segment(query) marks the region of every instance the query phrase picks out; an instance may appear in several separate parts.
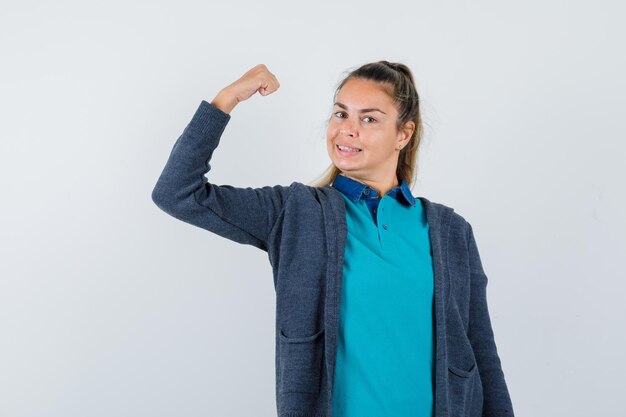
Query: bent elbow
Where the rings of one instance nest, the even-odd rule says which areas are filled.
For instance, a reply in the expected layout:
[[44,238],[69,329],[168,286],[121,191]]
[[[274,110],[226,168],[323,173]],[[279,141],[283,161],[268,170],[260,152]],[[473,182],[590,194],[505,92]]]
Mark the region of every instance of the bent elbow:
[[175,205],[173,200],[173,196],[172,192],[162,187],[157,184],[152,191],[151,198],[154,204],[162,210],[168,213],[171,213],[172,209]]

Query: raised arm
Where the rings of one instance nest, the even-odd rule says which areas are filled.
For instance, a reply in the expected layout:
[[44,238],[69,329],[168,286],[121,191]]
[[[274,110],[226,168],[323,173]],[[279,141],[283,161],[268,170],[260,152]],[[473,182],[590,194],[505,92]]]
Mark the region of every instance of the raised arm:
[[236,104],[246,99],[258,90],[264,96],[278,89],[277,81],[273,82],[265,66],[256,66],[236,82],[222,90],[211,103],[203,100],[191,120],[175,143],[165,166],[152,192],[152,200],[161,209],[175,218],[202,228],[239,243],[251,245],[266,251],[268,247],[268,237],[283,207],[291,187],[279,185],[256,188],[241,188],[228,185],[217,185],[209,182],[205,175],[211,170],[210,161],[226,126],[231,117],[229,113]]
[[486,290],[488,279],[483,269],[478,249],[471,225],[467,222],[468,228],[469,255],[471,278],[470,309],[469,316],[468,338],[474,351],[480,376],[483,386],[483,417],[514,417],[511,400],[505,380],[496,346],[488,308]]

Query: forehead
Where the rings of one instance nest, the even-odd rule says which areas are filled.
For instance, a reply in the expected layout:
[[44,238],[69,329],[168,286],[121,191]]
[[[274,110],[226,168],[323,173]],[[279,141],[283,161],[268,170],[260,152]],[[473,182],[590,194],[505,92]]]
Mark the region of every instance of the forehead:
[[393,103],[391,97],[386,93],[381,85],[373,81],[358,79],[351,79],[345,83],[337,94],[336,101],[340,102],[349,107],[361,108],[366,107],[378,107],[388,109],[392,107]]

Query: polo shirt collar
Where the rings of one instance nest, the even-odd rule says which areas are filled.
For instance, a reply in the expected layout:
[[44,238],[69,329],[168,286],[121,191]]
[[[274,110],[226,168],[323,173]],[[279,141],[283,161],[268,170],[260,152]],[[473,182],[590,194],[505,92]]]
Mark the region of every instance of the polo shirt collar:
[[[352,179],[340,173],[336,177],[331,185],[355,202],[361,199],[373,198],[378,196],[378,192],[374,189],[367,185]],[[405,201],[414,206],[417,204],[406,181],[403,179],[400,185],[390,190],[387,194],[399,200],[399,195],[403,196]]]

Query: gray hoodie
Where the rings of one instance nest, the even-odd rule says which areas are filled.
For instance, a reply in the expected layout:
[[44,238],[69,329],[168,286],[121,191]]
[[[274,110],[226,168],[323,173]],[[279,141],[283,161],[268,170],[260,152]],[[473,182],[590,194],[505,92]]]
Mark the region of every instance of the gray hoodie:
[[[204,175],[211,169],[209,161],[231,116],[203,99],[190,122],[175,143],[165,166],[152,192],[152,199],[159,208],[173,217],[239,243],[251,245],[266,251],[272,268],[276,298],[276,396],[278,417],[330,417],[337,343],[338,319],[343,260],[347,232],[344,201],[337,190],[330,186],[312,187],[299,182],[283,185],[241,188],[210,183]],[[495,343],[486,297],[487,277],[483,269],[471,225],[450,207],[419,197],[424,205],[429,226],[435,283],[435,416],[440,417],[471,416],[514,416],[512,405]]]

